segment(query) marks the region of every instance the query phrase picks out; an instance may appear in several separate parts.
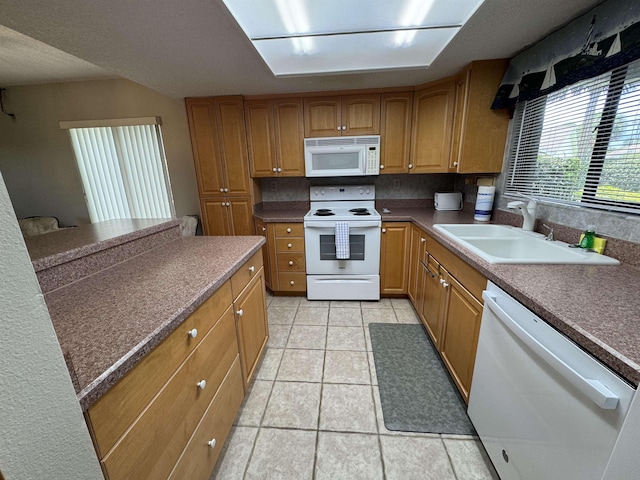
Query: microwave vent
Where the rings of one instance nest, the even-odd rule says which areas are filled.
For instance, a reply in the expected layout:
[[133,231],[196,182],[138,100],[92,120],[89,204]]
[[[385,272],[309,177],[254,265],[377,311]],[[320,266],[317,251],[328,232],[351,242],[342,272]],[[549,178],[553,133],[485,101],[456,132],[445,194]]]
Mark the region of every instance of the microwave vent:
[[305,147],[338,146],[367,145],[376,146],[380,144],[380,136],[352,136],[350,137],[339,137],[317,138],[309,138],[304,140],[305,144]]

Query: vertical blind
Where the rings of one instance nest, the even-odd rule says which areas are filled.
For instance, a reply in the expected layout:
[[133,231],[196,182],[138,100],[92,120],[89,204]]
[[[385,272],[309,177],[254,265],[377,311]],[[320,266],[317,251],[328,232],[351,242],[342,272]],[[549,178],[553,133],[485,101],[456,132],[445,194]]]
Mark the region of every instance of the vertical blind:
[[505,193],[520,193],[564,203],[636,213],[640,213],[640,61],[635,61],[594,78],[580,82],[548,95],[517,104],[514,116],[505,187]]
[[130,125],[126,126],[80,128],[69,128],[71,139],[86,198],[90,216],[92,223],[113,219],[142,218],[169,218],[174,216],[173,204],[159,125]]

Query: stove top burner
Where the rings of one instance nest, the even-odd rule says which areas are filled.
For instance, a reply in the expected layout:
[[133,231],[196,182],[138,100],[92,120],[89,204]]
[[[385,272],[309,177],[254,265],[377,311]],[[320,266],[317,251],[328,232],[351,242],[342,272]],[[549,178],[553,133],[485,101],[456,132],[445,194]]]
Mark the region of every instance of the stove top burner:
[[349,212],[356,213],[364,213],[368,211],[368,209],[363,207],[361,208],[353,208],[349,210]]
[[369,211],[365,210],[366,211],[361,211],[353,212],[353,215],[356,216],[367,216],[372,214]]
[[317,209],[314,215],[319,216],[332,216],[336,214],[332,212],[331,209],[327,209],[326,208],[322,209]]

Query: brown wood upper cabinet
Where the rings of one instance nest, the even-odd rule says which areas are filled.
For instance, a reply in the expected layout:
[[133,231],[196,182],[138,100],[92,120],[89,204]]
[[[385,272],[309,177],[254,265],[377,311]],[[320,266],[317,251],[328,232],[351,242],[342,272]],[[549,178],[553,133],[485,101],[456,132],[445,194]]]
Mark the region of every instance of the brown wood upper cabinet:
[[451,148],[452,130],[455,101],[455,85],[453,81],[445,81],[414,92],[411,147],[410,162],[408,166],[409,173],[432,173],[448,171]]
[[491,110],[490,107],[508,65],[508,59],[474,61],[456,76],[455,85],[455,111],[453,129],[453,139],[449,164],[449,171],[459,173],[495,173],[501,171],[509,118],[507,110]]
[[365,94],[361,95],[352,95],[329,97],[304,97],[304,131],[305,137],[325,137],[346,135],[350,136],[359,135],[372,135],[380,133],[380,94]]
[[394,174],[407,173],[410,153],[410,146],[413,100],[413,92],[401,92],[397,93],[386,93],[381,95],[381,126],[380,131],[381,139],[380,174]]
[[287,98],[281,99],[247,100],[244,103],[248,150],[251,173],[251,177],[298,176],[305,176],[303,140],[304,136],[303,123],[303,103],[301,98]]
[[251,185],[249,176],[242,96],[227,96],[225,97],[187,98],[186,104],[200,196],[211,195],[251,195]]

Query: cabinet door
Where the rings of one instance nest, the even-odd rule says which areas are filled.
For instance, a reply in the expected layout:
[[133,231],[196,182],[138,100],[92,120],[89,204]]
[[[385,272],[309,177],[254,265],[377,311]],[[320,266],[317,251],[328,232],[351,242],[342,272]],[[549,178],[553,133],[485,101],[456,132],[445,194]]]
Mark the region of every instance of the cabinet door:
[[455,86],[453,82],[448,82],[418,91],[414,95],[412,141],[410,169],[410,173],[420,173],[447,172],[450,158],[452,131],[453,127],[454,91]]
[[276,175],[276,169],[275,132],[274,132],[270,106],[268,100],[244,101],[244,106],[248,153],[252,177],[267,177]]
[[413,100],[413,92],[396,93],[381,94],[381,126],[380,130],[381,140],[380,174],[393,174],[408,173],[408,167],[410,152],[411,127]]
[[440,350],[442,358],[465,401],[468,402],[475,359],[482,312],[482,304],[473,296],[454,278],[449,275],[444,275],[445,283],[448,293],[445,298],[443,331],[440,343]]
[[[459,91],[465,94],[460,96],[460,102],[456,101],[456,129],[454,136],[451,165],[457,173],[495,173],[501,171],[506,141],[509,118],[509,113],[505,110],[491,110],[490,106],[508,65],[508,60],[504,59],[473,61],[458,77]],[[456,166],[452,164],[458,162]]]
[[255,373],[258,364],[266,345],[268,338],[268,329],[266,309],[266,302],[264,280],[264,271],[263,267],[245,288],[234,303],[236,318],[236,325],[243,378],[246,391]]
[[198,188],[200,196],[210,195],[218,193],[224,188],[224,179],[221,161],[213,103],[212,99],[202,98],[194,98],[185,100],[186,105],[192,146],[197,177]]
[[382,224],[380,273],[381,281],[381,294],[406,294],[408,281],[407,276],[410,257],[409,242],[409,230],[412,224],[401,222],[387,222]]
[[421,251],[426,247],[426,239],[422,231],[417,226],[412,226],[411,233],[411,255],[409,267],[408,290],[408,295],[419,314],[422,307],[421,301],[418,300],[421,298],[421,287],[420,283],[422,266],[420,262],[421,256]]
[[441,278],[439,273],[440,265],[430,256],[429,261],[423,269],[425,273],[424,281],[422,302],[423,302],[421,319],[435,346],[439,347],[442,322],[442,307],[444,295],[446,293],[445,286],[440,282]]
[[273,100],[273,117],[275,136],[275,148],[278,172],[279,176],[305,176],[304,153],[304,128],[303,109],[302,98],[291,99]]
[[259,219],[255,218],[255,234],[261,236],[265,237],[266,242],[262,248],[264,269],[265,285],[267,288],[272,289],[271,280],[271,272],[270,247],[268,239],[268,231],[266,223]]
[[226,182],[225,187],[228,194],[251,195],[249,168],[242,97],[238,96],[231,97],[215,97],[214,101],[219,141],[220,142],[222,163],[226,173]]
[[469,75],[470,71],[466,70],[458,75],[455,82],[455,96],[454,119],[452,138],[452,145],[449,166],[449,172],[457,172],[462,156],[462,140],[464,133],[464,127],[466,120],[466,109]]
[[219,197],[215,198],[205,198],[201,199],[201,215],[203,226],[204,234],[214,236],[224,236],[232,234],[231,226],[229,222],[228,213],[229,207],[226,206],[227,200],[223,197]]
[[227,203],[229,204],[227,208],[231,226],[231,235],[254,235],[253,217],[253,205],[251,197],[241,198],[227,197]]
[[340,97],[309,97],[304,99],[304,133],[305,137],[320,137],[341,136],[341,104]]
[[341,104],[341,131],[342,135],[376,135],[380,133],[380,94],[369,94],[367,95],[351,95],[342,97]]

